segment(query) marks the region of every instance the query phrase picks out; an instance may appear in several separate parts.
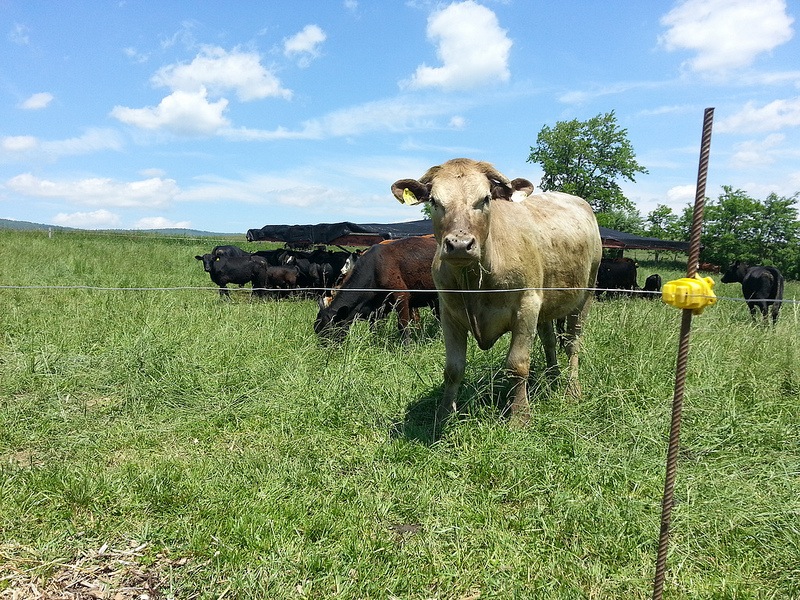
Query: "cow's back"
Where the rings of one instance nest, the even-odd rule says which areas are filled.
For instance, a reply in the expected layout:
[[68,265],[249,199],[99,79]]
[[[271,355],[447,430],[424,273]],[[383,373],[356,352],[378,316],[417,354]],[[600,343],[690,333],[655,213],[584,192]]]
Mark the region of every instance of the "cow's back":
[[585,301],[588,288],[593,288],[602,253],[602,245],[596,220],[590,206],[583,200],[575,196],[558,192],[545,192],[529,196],[522,202],[495,201],[487,240],[484,267],[492,279],[492,286],[498,289],[535,288],[548,291],[543,296],[540,318],[547,319],[560,318]]

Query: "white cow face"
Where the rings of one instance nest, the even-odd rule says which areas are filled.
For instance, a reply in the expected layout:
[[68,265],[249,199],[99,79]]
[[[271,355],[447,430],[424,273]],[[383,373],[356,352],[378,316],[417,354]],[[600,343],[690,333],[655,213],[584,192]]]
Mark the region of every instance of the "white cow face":
[[402,202],[409,204],[430,203],[435,236],[440,246],[439,255],[442,260],[456,267],[468,266],[480,262],[485,240],[488,234],[493,203],[511,201],[513,196],[528,196],[533,189],[533,184],[523,179],[509,181],[490,165],[466,159],[456,159],[440,166],[431,168],[420,180],[400,180],[392,186],[393,195]]

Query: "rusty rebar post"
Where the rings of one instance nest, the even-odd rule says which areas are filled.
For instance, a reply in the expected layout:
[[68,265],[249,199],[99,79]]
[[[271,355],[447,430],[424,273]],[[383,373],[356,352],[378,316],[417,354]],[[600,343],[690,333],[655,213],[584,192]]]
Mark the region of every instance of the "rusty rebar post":
[[[683,309],[676,366],[675,382],[663,498],[660,531],[652,600],[661,600],[663,593],[671,516],[674,499],[674,488],[680,442],[680,431],[687,365],[692,316],[692,309]],[[698,173],[687,269],[687,277],[694,277],[698,266],[705,199],[705,192],[709,158],[712,126],[714,108],[705,108]]]

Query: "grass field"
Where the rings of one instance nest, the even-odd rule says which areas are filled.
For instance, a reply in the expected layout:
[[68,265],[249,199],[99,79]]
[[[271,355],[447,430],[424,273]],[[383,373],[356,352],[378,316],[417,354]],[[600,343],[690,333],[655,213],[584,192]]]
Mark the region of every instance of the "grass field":
[[[512,428],[497,412],[507,338],[486,354],[470,344],[462,417],[434,440],[432,415],[441,392],[443,346],[437,322],[426,312],[413,344],[403,347],[392,320],[372,330],[358,323],[341,346],[318,345],[311,326],[318,307],[312,300],[253,301],[243,292],[221,303],[195,256],[219,242],[117,235],[1,231],[0,285],[191,289],[0,289],[0,598],[141,598],[371,598],[375,599],[596,598],[649,598],[652,591],[680,312],[657,301],[625,299],[594,303],[586,329],[581,367],[584,396],[579,402],[532,387],[532,419],[527,429]],[[720,303],[694,318],[665,599],[800,599],[800,305],[787,303],[774,330],[751,324],[742,297],[739,285],[716,284]],[[658,270],[666,280],[685,275],[676,265],[640,260],[639,280]],[[800,282],[787,283],[786,298],[800,299]],[[544,361],[535,344],[534,368]]]

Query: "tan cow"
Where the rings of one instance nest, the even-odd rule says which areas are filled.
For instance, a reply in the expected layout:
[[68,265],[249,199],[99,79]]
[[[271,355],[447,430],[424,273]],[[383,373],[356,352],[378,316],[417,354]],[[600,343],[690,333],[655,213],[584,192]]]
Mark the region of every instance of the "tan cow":
[[402,179],[392,185],[393,195],[406,204],[429,203],[438,246],[432,265],[433,279],[438,290],[446,353],[443,399],[437,412],[437,421],[457,409],[457,393],[465,372],[468,331],[472,333],[481,349],[488,350],[507,331],[512,335],[506,362],[513,386],[509,409],[515,420],[526,422],[529,416],[527,392],[531,342],[537,332],[544,346],[548,376],[552,382],[559,376],[553,320],[567,318],[565,348],[569,361],[568,393],[580,395],[578,377],[578,350],[581,321],[588,309],[602,250],[598,226],[591,207],[579,197],[557,192],[548,192],[531,195],[534,186],[525,179],[509,180],[488,163],[461,158],[452,160],[428,170],[420,180]]

